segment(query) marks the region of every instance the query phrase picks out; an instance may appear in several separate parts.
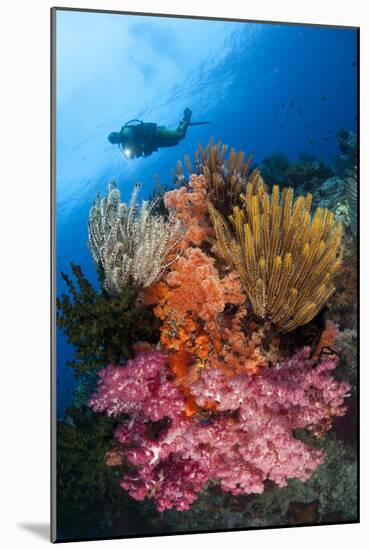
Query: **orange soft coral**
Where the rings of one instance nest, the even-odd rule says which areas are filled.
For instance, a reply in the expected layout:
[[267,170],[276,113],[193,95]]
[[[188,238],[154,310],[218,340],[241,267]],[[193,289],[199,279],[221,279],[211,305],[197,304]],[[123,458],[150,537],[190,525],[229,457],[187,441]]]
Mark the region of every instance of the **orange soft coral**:
[[174,217],[182,223],[185,234],[181,244],[182,248],[185,249],[191,245],[200,246],[207,238],[212,237],[214,233],[208,218],[207,193],[207,185],[205,176],[201,175],[200,176],[192,175],[187,186],[183,186],[179,188],[165,193],[164,201],[166,207]]
[[334,322],[330,320],[326,320],[325,324],[325,328],[320,336],[320,340],[316,348],[313,358],[316,360],[318,360],[322,351],[324,351],[324,348],[332,348],[338,336],[339,332],[338,325]]
[[[253,374],[268,363],[261,350],[261,335],[258,328],[250,325],[243,327],[246,314],[245,297],[237,274],[232,272],[221,278],[215,266],[215,261],[198,248],[189,247],[180,259],[172,265],[165,282],[158,283],[150,288],[146,295],[146,303],[154,305],[154,312],[163,322],[161,332],[161,345],[170,355],[169,363],[175,376],[176,383],[186,396],[187,410],[186,414],[195,414],[193,399],[186,388],[200,377],[203,369],[214,368],[222,369],[227,375],[232,376],[241,372]],[[209,401],[207,408],[214,408],[214,404]]]
[[197,248],[189,248],[184,257],[179,259],[168,274],[167,279],[167,283],[170,289],[168,294],[167,303],[170,310],[174,312],[177,320],[185,316],[185,314],[190,312],[194,318],[199,318],[207,322],[213,323],[219,313],[223,311],[225,305],[224,298],[224,291],[216,269],[214,267],[214,261]]

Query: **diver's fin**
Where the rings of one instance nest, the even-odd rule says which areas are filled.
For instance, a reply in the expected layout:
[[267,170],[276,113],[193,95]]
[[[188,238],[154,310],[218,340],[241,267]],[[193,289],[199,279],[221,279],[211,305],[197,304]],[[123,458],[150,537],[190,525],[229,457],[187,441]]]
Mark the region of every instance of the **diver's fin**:
[[187,125],[190,126],[206,125],[211,124],[213,123],[208,121],[203,121],[201,122],[191,122]]

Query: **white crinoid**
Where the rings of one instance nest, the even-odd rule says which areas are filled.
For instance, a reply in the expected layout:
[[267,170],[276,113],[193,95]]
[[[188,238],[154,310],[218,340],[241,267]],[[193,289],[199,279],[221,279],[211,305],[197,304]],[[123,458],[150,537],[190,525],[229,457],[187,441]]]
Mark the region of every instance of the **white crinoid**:
[[101,199],[98,195],[90,210],[88,222],[89,248],[96,265],[103,272],[104,286],[108,293],[115,295],[123,291],[126,286],[130,284],[139,289],[147,288],[161,277],[170,264],[177,259],[172,257],[180,236],[179,225],[172,217],[167,220],[163,217],[154,213],[156,202],[142,201],[141,205],[137,205],[137,197],[140,187],[139,183],[134,188],[129,205],[120,202],[120,193],[115,183],[110,182],[106,196]]

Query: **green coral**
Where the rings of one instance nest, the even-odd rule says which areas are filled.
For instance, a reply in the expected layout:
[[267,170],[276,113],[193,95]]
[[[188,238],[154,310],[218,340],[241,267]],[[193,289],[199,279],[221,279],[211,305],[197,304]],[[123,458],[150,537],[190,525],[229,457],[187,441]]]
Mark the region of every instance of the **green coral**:
[[86,406],[91,396],[95,392],[98,379],[98,369],[84,371],[76,381],[73,394],[73,405],[78,408],[82,408]]
[[112,446],[114,427],[117,421],[101,415],[96,415],[86,408],[82,409],[73,406],[67,409],[65,419],[58,422],[57,431],[57,445],[58,451],[57,456],[58,488],[60,492],[60,498],[79,501],[80,508],[92,501],[97,494],[104,493],[106,480],[106,474],[109,470],[105,464],[105,454]]
[[78,535],[83,536],[93,536],[96,528],[104,523],[104,513],[105,502],[109,497],[109,485],[114,482],[114,478],[119,478],[119,473],[116,468],[108,468],[105,463],[105,454],[112,445],[112,436],[117,421],[101,415],[95,415],[88,409],[79,409],[71,406],[67,411],[65,420],[57,422],[57,520],[59,532],[59,538],[66,538]]
[[68,340],[75,348],[75,358],[67,364],[76,370],[77,375],[104,366],[109,363],[118,364],[122,359],[132,356],[134,343],[138,341],[157,342],[159,323],[150,309],[140,305],[136,292],[131,288],[127,288],[118,296],[109,296],[106,291],[96,291],[84,275],[80,267],[72,263],[71,266],[75,281],[63,272],[62,277],[68,288],[69,294],[62,294],[61,298],[57,300],[57,325],[66,333]]
[[65,419],[57,423],[57,501],[56,505],[58,530],[57,537],[60,542],[78,538],[85,539],[105,538],[123,534],[131,536],[141,533],[151,534],[155,532],[151,519],[152,513],[158,518],[160,514],[149,500],[149,507],[131,498],[120,486],[120,481],[127,465],[107,466],[106,461],[106,454],[116,443],[113,436],[116,427],[123,418],[112,419],[104,415],[95,414],[86,407],[79,408],[72,406],[66,412]]

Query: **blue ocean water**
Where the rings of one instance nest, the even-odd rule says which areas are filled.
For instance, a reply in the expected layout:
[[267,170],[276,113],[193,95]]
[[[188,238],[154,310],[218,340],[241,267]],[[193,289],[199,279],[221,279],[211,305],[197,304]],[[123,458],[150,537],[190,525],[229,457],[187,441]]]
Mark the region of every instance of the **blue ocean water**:
[[[155,186],[155,175],[164,184],[171,184],[171,172],[185,153],[193,154],[199,142],[206,144],[211,136],[252,155],[256,163],[276,151],[284,151],[292,161],[302,152],[307,152],[329,163],[338,152],[336,133],[339,128],[356,131],[356,63],[357,34],[355,30],[313,26],[185,19],[57,10],[56,23],[56,246],[57,295],[66,290],[59,272],[70,272],[70,261],[80,264],[86,276],[96,284],[96,272],[87,247],[87,215],[96,193],[104,194],[109,180],[116,179],[124,200],[128,199],[136,182],[142,182],[140,198],[147,198]],[[175,129],[187,106],[193,111],[193,120],[210,120],[212,125],[189,128],[186,139],[177,146],[159,151],[146,158],[127,160],[106,138],[111,131],[118,131],[126,121],[136,118]],[[57,409],[60,417],[73,396],[74,374],[64,363],[73,357],[73,350],[59,330],[57,336]]]

